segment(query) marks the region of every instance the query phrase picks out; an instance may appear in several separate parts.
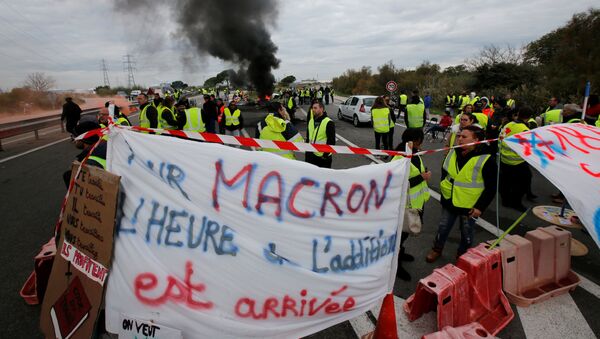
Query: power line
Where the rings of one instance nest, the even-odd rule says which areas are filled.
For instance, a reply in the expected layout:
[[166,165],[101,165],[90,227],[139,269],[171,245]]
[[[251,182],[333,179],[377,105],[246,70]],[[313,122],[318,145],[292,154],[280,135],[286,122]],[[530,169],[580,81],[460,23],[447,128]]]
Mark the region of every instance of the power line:
[[124,56],[123,57],[123,64],[124,68],[128,74],[128,84],[129,88],[133,88],[135,85],[134,73],[135,67],[135,62],[133,59],[132,55],[128,54]]
[[110,84],[108,74],[108,70],[104,59],[101,60],[103,76],[104,80],[104,86],[106,87],[110,87]]

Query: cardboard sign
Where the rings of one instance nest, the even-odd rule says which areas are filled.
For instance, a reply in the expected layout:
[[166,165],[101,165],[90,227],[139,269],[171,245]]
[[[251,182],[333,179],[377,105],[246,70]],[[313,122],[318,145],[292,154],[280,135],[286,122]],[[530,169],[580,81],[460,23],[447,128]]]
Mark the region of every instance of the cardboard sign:
[[408,180],[409,159],[405,158],[385,164],[364,166],[345,170],[323,169],[304,162],[291,160],[266,152],[252,152],[217,144],[204,143],[117,129],[110,134],[107,163],[110,171],[121,176],[122,202],[119,207],[115,244],[115,253],[106,296],[106,329],[117,334],[122,327],[121,313],[181,330],[185,338],[235,338],[250,337],[267,338],[302,337],[352,318],[368,310],[393,288]]
[[[84,166],[68,199],[63,218],[57,252],[43,304],[40,319],[40,326],[46,337],[67,338],[92,338],[99,309],[102,303],[103,293],[111,262],[113,243],[113,236],[118,187],[120,178],[99,168]],[[72,174],[76,173],[79,164],[74,164]]]

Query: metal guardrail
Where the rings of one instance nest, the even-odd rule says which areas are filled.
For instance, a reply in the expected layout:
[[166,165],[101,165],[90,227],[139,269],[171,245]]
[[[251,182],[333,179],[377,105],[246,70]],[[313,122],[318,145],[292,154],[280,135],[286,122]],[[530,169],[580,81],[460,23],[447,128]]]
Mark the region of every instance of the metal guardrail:
[[[34,132],[36,139],[39,139],[39,130],[42,129],[59,125],[61,126],[61,131],[65,133],[65,127],[61,120],[61,114],[56,114],[54,115],[23,120],[22,121],[0,124],[0,151],[3,151],[2,144],[2,139],[20,135],[27,133]],[[94,108],[92,109],[82,110],[81,115],[87,115],[96,114],[101,110],[98,108]],[[136,101],[130,106],[136,106]]]

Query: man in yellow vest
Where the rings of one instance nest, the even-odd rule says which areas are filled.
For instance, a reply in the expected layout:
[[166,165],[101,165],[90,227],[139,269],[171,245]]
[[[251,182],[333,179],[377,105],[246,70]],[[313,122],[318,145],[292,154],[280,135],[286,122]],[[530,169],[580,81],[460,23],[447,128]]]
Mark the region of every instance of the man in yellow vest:
[[[320,101],[316,101],[311,106],[312,114],[309,119],[307,126],[307,134],[306,143],[335,145],[336,134],[335,131],[335,124],[326,114],[324,104]],[[331,168],[332,164],[332,154],[328,152],[306,152],[305,157],[305,161],[320,167]]]
[[561,115],[562,117],[562,121],[566,123],[586,123],[581,119],[582,113],[582,109],[579,105],[575,104],[566,104],[563,108]]
[[[271,102],[269,106],[270,113],[262,120],[257,124],[256,137],[261,139],[282,141],[299,142],[304,142],[303,138],[291,122],[286,110],[280,102]],[[296,159],[293,151],[271,148],[264,148],[261,150],[273,153],[292,160]]]
[[162,129],[173,130],[181,130],[185,122],[182,123],[178,122],[178,117],[176,113],[175,106],[175,99],[171,96],[169,96],[164,99],[163,106],[158,110],[159,122]]
[[224,109],[225,129],[226,135],[241,136],[241,131],[243,127],[243,117],[239,108],[237,108],[237,104],[233,101],[229,103],[228,107]]
[[511,94],[509,93],[508,92],[505,96],[506,102],[506,107],[510,109],[515,109],[516,107],[516,101],[513,99]]
[[426,114],[423,102],[418,95],[417,91],[411,98],[409,103],[406,107],[406,113],[404,117],[405,123],[408,128],[423,128],[426,120]]
[[202,118],[201,109],[195,106],[184,109],[184,113],[186,117],[186,122],[183,128],[184,131],[199,132],[199,133],[206,132],[206,128],[204,122]]
[[[500,183],[499,192],[502,199],[502,206],[512,208],[520,212],[524,212],[526,208],[522,203],[522,199],[531,185],[532,174],[528,164],[515,152],[509,147],[504,140],[500,144]],[[524,106],[519,108],[517,119],[504,125],[500,133],[500,138],[507,138],[513,135],[530,130],[526,122],[533,116],[533,111],[529,106]]]
[[139,127],[150,128],[159,128],[158,123],[158,114],[157,110],[153,105],[148,102],[148,96],[144,93],[142,93],[137,96],[137,100],[140,106],[139,123]]
[[483,145],[474,145],[466,146],[467,144],[484,140],[485,134],[481,128],[474,126],[467,126],[460,133],[458,143],[463,147],[450,150],[443,163],[442,170],[442,180],[440,184],[442,212],[439,226],[432,249],[426,257],[426,261],[432,263],[440,257],[449,233],[458,217],[461,234],[461,240],[456,256],[462,255],[473,243],[473,236],[475,222],[493,200],[496,192],[496,178],[497,168],[494,160]]
[[540,116],[539,124],[543,126],[555,124],[562,122],[562,118],[561,113],[563,107],[558,96],[552,96],[549,101],[549,106],[545,110]]

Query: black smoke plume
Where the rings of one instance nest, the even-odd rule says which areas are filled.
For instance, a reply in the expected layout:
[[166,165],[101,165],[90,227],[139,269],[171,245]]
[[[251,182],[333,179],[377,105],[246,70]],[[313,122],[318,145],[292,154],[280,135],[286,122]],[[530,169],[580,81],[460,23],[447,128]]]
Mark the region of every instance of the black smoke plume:
[[[267,29],[267,25],[274,25],[277,14],[277,0],[172,0],[167,2],[148,0],[115,0],[115,5],[117,9],[129,12],[133,10],[144,13],[138,20],[153,20],[152,11],[162,11],[165,5],[169,7],[178,25],[177,36],[188,42],[200,55],[207,54],[237,64],[243,69],[244,73],[260,95],[272,95],[275,80],[272,70],[278,68],[280,62],[276,57],[277,47],[273,42]],[[157,22],[155,27],[161,30],[161,23]]]

